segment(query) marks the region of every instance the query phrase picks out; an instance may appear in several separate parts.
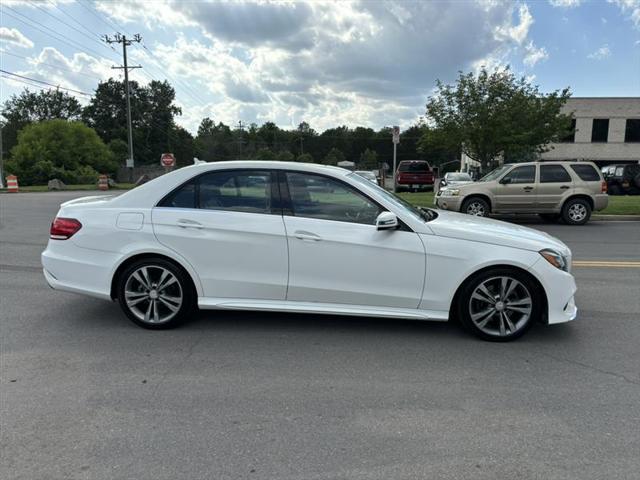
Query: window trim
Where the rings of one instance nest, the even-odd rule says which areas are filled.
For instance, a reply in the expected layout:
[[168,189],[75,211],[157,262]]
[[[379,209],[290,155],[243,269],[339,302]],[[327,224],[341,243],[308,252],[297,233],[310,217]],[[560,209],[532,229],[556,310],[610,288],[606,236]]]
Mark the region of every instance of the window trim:
[[[549,164],[547,165],[540,165],[539,172],[539,183],[541,184],[546,183],[544,184],[563,183],[573,183],[573,179],[570,173],[563,164]],[[542,174],[544,167],[558,167],[562,169],[566,174],[568,179],[559,181],[543,181]]]
[[[259,169],[255,168],[232,168],[228,169],[215,169],[202,172],[188,179],[173,189],[165,195],[155,204],[153,208],[162,208],[190,210],[236,213],[267,215],[282,215],[281,198],[275,179],[277,173],[274,169],[270,168]],[[270,186],[271,206],[270,212],[245,212],[233,210],[225,210],[205,209],[200,207],[200,178],[206,175],[216,173],[231,173],[234,172],[264,172],[268,173],[270,178],[269,182]],[[184,207],[172,207],[160,205],[176,192],[193,181],[194,185],[194,208]]]

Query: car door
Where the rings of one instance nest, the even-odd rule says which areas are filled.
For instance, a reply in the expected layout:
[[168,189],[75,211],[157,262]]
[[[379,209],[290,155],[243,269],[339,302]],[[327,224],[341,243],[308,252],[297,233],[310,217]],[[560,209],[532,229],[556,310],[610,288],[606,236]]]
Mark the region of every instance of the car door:
[[536,165],[526,165],[515,167],[505,174],[498,183],[495,195],[495,210],[503,212],[524,212],[536,210]]
[[152,212],[152,219],[155,235],[160,242],[185,257],[198,273],[206,297],[284,300],[286,295],[288,268],[287,241],[277,193],[270,170],[219,170],[206,173],[187,183],[163,199]]
[[540,177],[536,195],[538,206],[537,211],[546,212],[558,211],[563,202],[564,198],[568,197],[572,192],[574,188],[574,184],[570,175],[564,166],[559,164],[544,165],[540,165]]
[[321,175],[301,172],[282,172],[281,177],[281,190],[285,199],[284,219],[289,249],[289,279],[287,300],[292,301],[404,308],[417,308],[421,299],[425,273],[425,253],[423,244],[418,235],[407,228],[396,230],[378,231],[375,225],[376,218],[384,209],[366,195],[345,182]]

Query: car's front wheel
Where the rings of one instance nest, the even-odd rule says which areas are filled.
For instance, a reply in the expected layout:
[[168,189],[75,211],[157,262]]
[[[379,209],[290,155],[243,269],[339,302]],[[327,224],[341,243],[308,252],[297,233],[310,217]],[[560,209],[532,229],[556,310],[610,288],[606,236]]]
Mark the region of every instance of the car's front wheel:
[[175,327],[185,321],[194,308],[196,296],[191,283],[184,271],[171,262],[160,258],[138,260],[126,268],[119,277],[118,290],[118,300],[121,307],[130,320],[142,327],[150,329],[166,329]]
[[540,319],[542,312],[542,295],[539,287],[527,274],[514,270],[501,268],[484,271],[473,277],[464,285],[458,299],[458,317],[464,327],[475,335],[485,340],[502,342],[516,339],[525,333],[534,323]]
[[473,197],[464,201],[462,207],[461,211],[466,214],[485,217],[489,215],[490,211],[490,206],[488,202],[482,198],[478,197]]

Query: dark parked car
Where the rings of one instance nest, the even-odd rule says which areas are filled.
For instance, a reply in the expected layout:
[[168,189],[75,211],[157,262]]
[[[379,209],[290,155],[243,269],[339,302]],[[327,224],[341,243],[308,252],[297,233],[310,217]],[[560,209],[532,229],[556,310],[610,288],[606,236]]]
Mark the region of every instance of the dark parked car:
[[433,171],[428,162],[423,160],[404,160],[399,163],[396,174],[396,179],[393,191],[398,192],[404,190],[412,191],[433,189],[435,176]]
[[617,164],[603,167],[602,172],[607,184],[609,195],[636,195],[640,194],[640,164]]

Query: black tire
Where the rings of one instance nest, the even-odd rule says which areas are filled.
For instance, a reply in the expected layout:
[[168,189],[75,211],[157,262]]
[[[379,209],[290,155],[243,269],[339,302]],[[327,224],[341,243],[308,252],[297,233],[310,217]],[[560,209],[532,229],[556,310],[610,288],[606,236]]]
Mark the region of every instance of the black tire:
[[[123,270],[118,279],[117,292],[118,301],[123,311],[132,322],[141,327],[156,330],[175,328],[189,318],[196,306],[197,295],[190,279],[183,269],[171,262],[161,258],[145,258],[133,263]],[[147,279],[150,284],[150,288],[146,288]],[[180,299],[179,306],[177,299]],[[166,319],[161,318],[166,315]]]
[[569,199],[563,206],[562,211],[562,218],[565,223],[569,225],[583,225],[588,222],[592,211],[591,207],[588,201],[582,198]]
[[[530,329],[534,323],[540,321],[543,311],[543,295],[538,284],[527,274],[515,269],[505,268],[495,268],[478,273],[466,281],[457,297],[457,317],[464,328],[477,337],[487,341],[502,342],[512,341],[520,337]],[[489,303],[485,302],[488,307],[485,311],[490,315],[472,319],[472,311],[480,310],[474,316],[481,315],[483,311],[482,301],[473,296],[477,289],[483,284],[489,293],[499,295],[503,276],[517,283],[506,298],[496,300],[494,295],[494,314],[490,312],[491,307]],[[512,303],[523,301],[517,297],[526,298],[527,294],[530,299],[530,312],[528,315],[508,308],[510,298]],[[502,314],[507,315],[509,322],[502,319]],[[486,324],[481,327],[482,322],[488,317]],[[504,330],[500,327],[501,322],[504,326]],[[512,284],[508,282],[507,287]],[[512,332],[510,326],[514,327]],[[498,312],[497,307],[501,307]]]
[[611,185],[608,189],[608,194],[611,195],[620,195],[622,194],[622,190],[619,185]]
[[461,208],[461,212],[471,215],[486,217],[488,216],[491,210],[488,202],[482,198],[477,196],[475,197],[470,197],[464,201]]
[[539,216],[543,221],[551,223],[555,223],[561,218],[561,214],[550,214],[546,213],[548,214],[539,214]]

